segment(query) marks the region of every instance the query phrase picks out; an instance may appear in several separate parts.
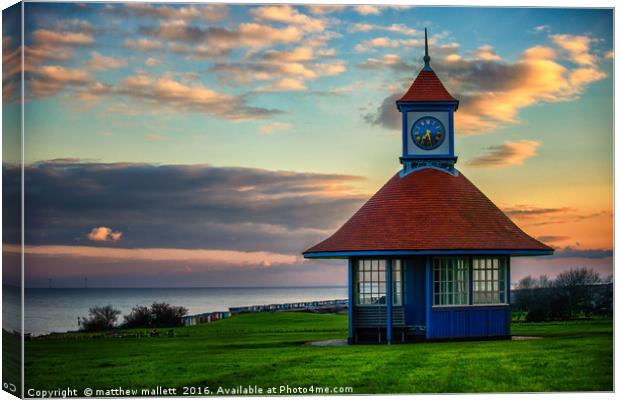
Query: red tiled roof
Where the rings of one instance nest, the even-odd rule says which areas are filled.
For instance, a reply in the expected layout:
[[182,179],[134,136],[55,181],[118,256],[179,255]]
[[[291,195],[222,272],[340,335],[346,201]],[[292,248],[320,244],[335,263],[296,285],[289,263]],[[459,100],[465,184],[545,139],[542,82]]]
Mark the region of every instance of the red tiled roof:
[[456,176],[431,168],[413,172],[401,178],[397,173],[337,231],[330,237],[303,253],[308,256],[312,253],[333,252],[364,251],[481,250],[553,251],[553,249],[530,237],[514,224],[510,219],[461,173]]
[[397,102],[433,101],[457,101],[446,89],[433,70],[422,70],[404,96],[400,98]]

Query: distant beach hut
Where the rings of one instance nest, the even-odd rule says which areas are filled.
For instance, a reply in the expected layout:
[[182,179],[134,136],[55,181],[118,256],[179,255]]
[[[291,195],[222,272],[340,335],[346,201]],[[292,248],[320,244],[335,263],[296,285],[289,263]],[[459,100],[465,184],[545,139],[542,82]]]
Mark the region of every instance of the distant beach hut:
[[400,340],[488,337],[506,337],[510,335],[510,256],[536,256],[553,254],[553,249],[529,236],[518,227],[455,167],[453,115],[460,103],[448,92],[431,67],[426,40],[424,66],[407,92],[395,104],[402,116],[402,168],[333,235],[303,253],[306,258],[335,258],[348,259],[349,311],[349,342],[376,341],[391,343],[394,339]]

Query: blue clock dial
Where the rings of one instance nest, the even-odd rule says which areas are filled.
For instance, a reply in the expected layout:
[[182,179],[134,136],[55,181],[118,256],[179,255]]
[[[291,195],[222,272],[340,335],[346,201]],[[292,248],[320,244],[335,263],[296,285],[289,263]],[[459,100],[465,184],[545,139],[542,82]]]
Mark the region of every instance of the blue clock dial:
[[411,134],[412,141],[420,148],[426,150],[431,150],[440,146],[445,139],[446,133],[444,125],[436,118],[430,116],[426,116],[417,120],[412,127]]

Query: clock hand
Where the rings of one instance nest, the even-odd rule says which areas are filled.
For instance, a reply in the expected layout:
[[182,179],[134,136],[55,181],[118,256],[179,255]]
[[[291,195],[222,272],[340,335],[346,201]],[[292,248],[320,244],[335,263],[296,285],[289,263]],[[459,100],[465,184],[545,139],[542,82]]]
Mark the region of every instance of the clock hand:
[[425,135],[423,136],[422,140],[424,140],[426,139],[428,143],[429,146],[430,144],[431,146],[432,142],[430,134],[430,130],[427,130]]

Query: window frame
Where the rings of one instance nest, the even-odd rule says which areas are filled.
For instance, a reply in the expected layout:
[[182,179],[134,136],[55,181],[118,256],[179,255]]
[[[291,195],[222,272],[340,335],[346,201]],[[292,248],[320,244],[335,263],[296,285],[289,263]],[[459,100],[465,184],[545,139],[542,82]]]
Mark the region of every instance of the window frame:
[[[431,307],[437,308],[448,307],[462,307],[471,305],[471,257],[463,256],[435,256],[430,259],[431,265]],[[452,272],[453,275],[458,275],[459,272],[465,272],[466,276],[464,282],[464,288],[465,302],[456,304],[435,304],[437,292],[435,288],[437,283],[438,282],[441,289],[442,282],[448,282],[441,279],[443,275],[442,274],[443,265],[439,265],[439,281],[435,280],[435,273],[436,269],[435,260],[449,260],[458,264],[458,260],[465,261],[466,265],[466,268],[461,269],[461,271]],[[453,296],[460,292],[450,291],[440,291],[439,296],[448,293]],[[453,281],[452,285],[458,285],[459,281],[463,282],[462,278],[461,280],[456,280],[456,284]]]
[[[474,306],[484,306],[505,305],[509,305],[509,262],[510,260],[508,256],[486,256],[485,255],[472,257],[471,270],[471,286],[472,286],[470,303]],[[479,290],[479,293],[487,295],[497,293],[498,298],[498,302],[491,302],[485,303],[475,302],[476,283],[481,283],[484,282],[486,287],[490,281],[491,284],[497,282],[497,292],[492,289],[491,291],[487,290],[483,291]],[[485,264],[484,268],[478,269],[480,271],[484,271],[484,279],[479,279],[475,280],[474,263],[474,259]],[[486,279],[488,272],[486,271],[491,271],[491,275],[493,280],[493,272],[497,270],[498,276],[496,281]],[[489,269],[486,262],[490,260],[493,265],[493,260],[497,260],[498,264],[497,269],[491,265]],[[503,302],[502,299],[502,291],[503,293]]]
[[[482,254],[473,256],[431,256],[429,261],[430,263],[431,282],[430,286],[431,292],[430,298],[431,308],[479,307],[500,306],[510,306],[510,255],[486,255]],[[467,303],[463,304],[435,304],[435,275],[434,258],[463,258],[467,259],[469,264],[468,273],[467,298]],[[500,268],[498,268],[498,278],[501,278],[501,264],[503,259],[503,284],[504,296],[503,302],[483,303],[474,303],[474,292],[475,288],[474,281],[474,272],[473,267],[474,263],[474,259],[497,259],[500,264]],[[498,289],[501,284],[501,279],[498,279]],[[500,298],[501,300],[501,291]]]
[[[387,307],[387,258],[358,258],[354,260],[354,305],[357,307]],[[404,260],[400,259],[391,259],[392,263],[392,293],[393,297],[392,302],[392,307],[398,307],[403,305],[403,270]],[[366,284],[371,285],[370,296],[374,294],[373,285],[377,286],[377,292],[380,297],[384,295],[386,302],[382,303],[361,303],[361,293],[360,288],[362,284]],[[362,262],[379,262],[378,268],[375,270],[371,263],[370,274],[370,280],[360,280],[361,272],[370,273],[365,267],[363,272],[359,269]],[[398,269],[394,268],[397,262],[399,265]],[[377,280],[374,280],[375,271],[377,276]],[[381,265],[384,267],[383,271],[380,270]],[[384,291],[381,290],[382,284]],[[368,292],[364,292],[366,295]],[[397,303],[395,300],[399,300]]]

